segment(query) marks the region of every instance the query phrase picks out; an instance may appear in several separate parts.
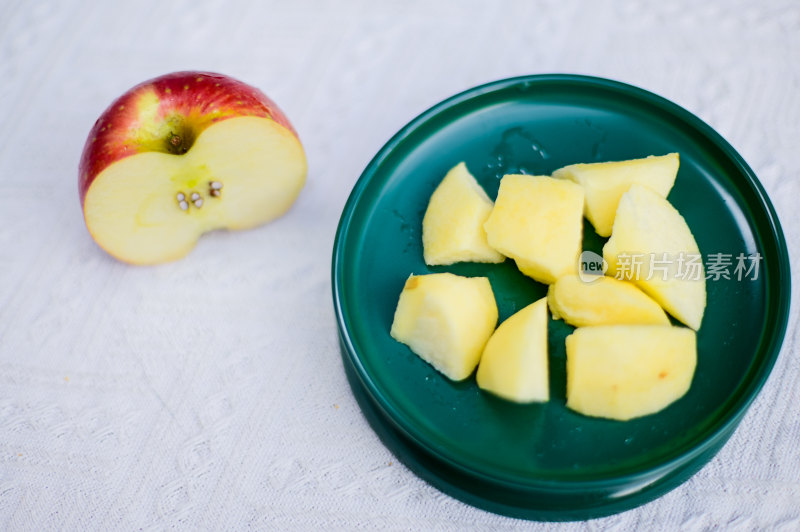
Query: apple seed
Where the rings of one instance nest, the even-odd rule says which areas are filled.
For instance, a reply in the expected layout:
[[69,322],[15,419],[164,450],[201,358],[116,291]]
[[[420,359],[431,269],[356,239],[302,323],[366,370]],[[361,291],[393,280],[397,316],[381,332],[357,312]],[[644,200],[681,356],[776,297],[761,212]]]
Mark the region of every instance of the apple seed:
[[201,208],[203,204],[203,199],[199,198],[195,200],[193,202],[196,208]]
[[189,206],[188,202],[184,201],[186,200],[181,200],[179,203],[179,205],[180,209],[184,211],[188,210]]
[[221,182],[217,181],[214,181],[210,182],[210,188],[216,190],[222,189],[223,185]]
[[196,192],[192,192],[192,193],[190,197],[193,202],[199,199],[200,199],[200,194]]
[[185,194],[181,192],[178,192],[176,197],[179,202],[185,200]]

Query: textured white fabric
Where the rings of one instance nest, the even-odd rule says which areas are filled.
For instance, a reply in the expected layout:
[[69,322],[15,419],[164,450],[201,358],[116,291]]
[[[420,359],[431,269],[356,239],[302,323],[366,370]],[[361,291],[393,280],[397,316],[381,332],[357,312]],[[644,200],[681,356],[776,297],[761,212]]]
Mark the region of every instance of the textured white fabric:
[[[730,442],[706,468],[678,489],[642,508],[586,524],[540,525],[489,514],[447,497],[418,479],[393,458],[362,418],[342,372],[330,292],[330,253],[337,220],[352,185],[375,152],[403,123],[446,96],[483,82],[526,73],[571,72],[611,77],[655,91],[700,115],[730,141],[754,168],[774,201],[790,244],[795,275],[800,241],[800,4],[795,0],[770,1],[586,2],[572,1],[258,2],[151,0],[124,2],[0,1],[0,444],[0,530],[148,529],[411,530],[611,529],[800,529],[800,367],[794,309],[783,351],[768,383]],[[289,115],[306,146],[310,164],[308,186],[289,215],[252,232],[208,234],[186,260],[156,268],[135,268],[114,261],[98,249],[85,230],[76,191],[77,165],[84,139],[97,116],[113,98],[143,79],[178,69],[203,69],[227,73],[265,89]]]

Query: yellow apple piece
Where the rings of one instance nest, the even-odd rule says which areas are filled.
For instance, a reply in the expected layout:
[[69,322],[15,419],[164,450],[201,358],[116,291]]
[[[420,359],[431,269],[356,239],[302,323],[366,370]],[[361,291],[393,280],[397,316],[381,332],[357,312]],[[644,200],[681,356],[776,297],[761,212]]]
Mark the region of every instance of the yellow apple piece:
[[547,176],[507,175],[502,178],[494,208],[485,224],[489,244],[499,252],[514,259],[521,272],[543,283],[554,283],[560,276],[577,273],[582,240],[584,193],[581,187],[569,181],[556,179]]
[[546,298],[542,298],[519,311],[507,319],[498,327],[489,340],[484,349],[477,372],[477,383],[479,387],[502,398],[519,403],[544,402],[549,400],[547,328],[548,324]]
[[587,281],[574,274],[560,278],[549,287],[547,300],[554,319],[562,319],[568,323],[577,327],[597,325],[637,324],[670,325],[669,319],[660,305],[631,283],[605,276],[599,276]]
[[705,276],[697,244],[683,217],[668,201],[647,187],[640,185],[634,185],[621,197],[611,237],[603,248],[603,255],[608,264],[608,275],[632,281],[655,300],[668,312],[678,320],[696,330],[700,328],[706,304]]
[[500,263],[506,258],[489,246],[483,225],[492,211],[493,203],[462,162],[450,170],[431,196],[422,224],[422,237],[425,263],[429,265],[447,265],[460,262]]
[[412,275],[406,282],[399,299],[391,329],[391,337],[409,346],[412,351],[450,379],[460,381],[470,376],[479,362],[484,346],[494,330],[498,320],[498,311],[491,286],[487,277],[467,278],[448,273],[439,273],[424,275]]
[[584,415],[625,421],[660,411],[684,395],[691,385],[696,365],[696,332],[683,327],[651,325],[613,325],[580,328],[566,338],[567,372],[567,406]]
[[555,171],[553,177],[570,180],[582,186],[585,192],[585,215],[594,227],[598,235],[605,237],[611,235],[614,219],[621,196],[635,183],[647,186],[664,198],[668,195],[674,183],[679,166],[679,153],[671,153],[663,156],[650,156],[645,158],[622,161],[570,165]]

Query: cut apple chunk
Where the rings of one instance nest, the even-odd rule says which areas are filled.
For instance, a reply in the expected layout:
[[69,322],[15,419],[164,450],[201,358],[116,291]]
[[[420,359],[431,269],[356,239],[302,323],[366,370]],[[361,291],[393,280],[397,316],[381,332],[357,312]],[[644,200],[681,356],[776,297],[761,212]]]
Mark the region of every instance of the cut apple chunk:
[[646,185],[661,196],[666,197],[673,186],[679,166],[679,153],[672,153],[664,156],[650,156],[645,158],[622,161],[570,165],[555,171],[552,177],[570,180],[582,186],[585,192],[585,214],[599,236],[607,237],[611,235],[614,220],[620,198],[634,184]]
[[706,304],[705,276],[697,243],[683,217],[668,201],[647,187],[635,184],[621,197],[611,237],[603,248],[603,255],[608,264],[608,275],[633,282],[654,299],[675,318],[696,330],[700,328]]
[[484,277],[467,278],[448,273],[439,273],[409,277],[400,296],[391,329],[391,337],[409,346],[412,351],[450,379],[460,381],[471,375],[479,361],[484,347],[497,324],[498,312],[489,279]]
[[661,306],[632,283],[604,276],[599,276],[585,281],[575,274],[560,278],[549,287],[547,299],[554,319],[562,319],[568,323],[577,327],[597,325],[632,324],[640,324],[669,325],[669,320]]
[[549,400],[547,332],[548,324],[546,298],[541,299],[522,309],[504,321],[493,334],[484,349],[477,372],[477,382],[479,387],[502,398],[518,403],[544,402]]
[[220,228],[239,229],[251,228],[280,216],[293,204],[305,181],[306,161],[302,146],[292,132],[272,119],[248,116],[231,118],[213,124],[202,131],[188,151],[181,155],[159,152],[144,152],[126,157],[108,166],[94,179],[85,196],[84,213],[88,229],[98,244],[115,257],[132,264],[153,264],[181,258],[191,250],[202,233]]
[[425,263],[429,265],[447,265],[460,262],[500,263],[506,258],[489,246],[483,225],[492,211],[493,203],[462,162],[450,170],[431,196],[422,224],[422,237]]
[[697,360],[695,331],[682,327],[647,325],[617,325],[580,328],[566,338],[567,370],[567,406],[584,415],[625,421],[660,411],[684,395],[691,385]]
[[569,181],[556,179],[547,176],[507,175],[502,178],[494,208],[485,224],[489,244],[499,252],[515,260],[520,271],[538,281],[549,284],[555,282],[559,277],[577,272],[582,240],[584,193],[581,187]]

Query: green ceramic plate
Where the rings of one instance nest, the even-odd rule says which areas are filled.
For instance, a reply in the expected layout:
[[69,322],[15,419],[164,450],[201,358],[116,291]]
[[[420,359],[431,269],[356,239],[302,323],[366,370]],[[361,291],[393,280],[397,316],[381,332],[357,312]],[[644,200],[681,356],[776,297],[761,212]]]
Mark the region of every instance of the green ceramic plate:
[[[790,273],[784,238],[773,208],[753,172],[729,144],[702,121],[671,102],[638,88],[603,79],[569,75],[541,75],[504,80],[474,88],[440,103],[413,120],[381,149],[357,182],[342,215],[333,252],[333,293],[345,364],[356,396],[382,440],[414,471],[444,491],[471,504],[500,513],[535,519],[562,520],[599,516],[635,507],[678,485],[706,463],[727,440],[769,374],[780,349],[788,317]],[[548,174],[565,164],[634,158],[679,151],[682,164],[669,199],[688,221],[706,261],[712,253],[731,261],[727,278],[708,279],[708,306],[698,338],[698,365],[690,392],[662,412],[625,423],[584,417],[565,408],[565,338],[573,328],[555,320],[550,323],[551,402],[539,405],[515,405],[480,392],[473,378],[453,384],[388,335],[398,297],[407,275],[446,271],[468,276],[489,276],[502,320],[546,293],[546,287],[520,274],[510,260],[500,265],[460,264],[449,267],[427,267],[422,259],[421,220],[430,195],[449,168],[463,160],[492,198],[505,173]],[[737,279],[738,255],[760,254],[759,269]],[[600,251],[604,242],[585,224],[584,249]]]

